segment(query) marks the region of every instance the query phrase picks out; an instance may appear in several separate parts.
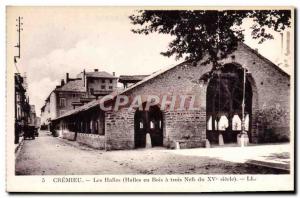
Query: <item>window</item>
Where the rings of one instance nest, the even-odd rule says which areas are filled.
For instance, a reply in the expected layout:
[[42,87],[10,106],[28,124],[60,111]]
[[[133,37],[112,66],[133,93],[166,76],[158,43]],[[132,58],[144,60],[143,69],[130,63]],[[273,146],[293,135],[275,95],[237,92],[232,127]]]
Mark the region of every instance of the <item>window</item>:
[[212,116],[210,116],[207,122],[207,130],[212,130]]
[[93,125],[93,121],[91,119],[89,129],[89,133],[94,133],[94,132],[93,129],[94,131]]
[[72,97],[75,98],[76,96],[76,94],[73,94]]
[[95,134],[98,134],[98,121],[95,121]]
[[102,79],[102,83],[105,83],[105,79]]
[[94,83],[94,79],[90,79],[90,83]]
[[93,94],[94,93],[94,89],[92,88],[90,88],[90,93]]
[[109,86],[109,90],[110,88],[112,91],[113,87],[114,86]]
[[16,94],[16,101],[20,101],[20,95],[18,94]]
[[248,131],[249,131],[249,114],[246,114],[245,119],[245,124],[244,127],[245,125],[245,130]]
[[64,114],[65,112],[65,110],[60,110],[60,116]]
[[240,117],[236,114],[235,114],[232,119],[232,130],[235,131],[241,130],[241,121]]
[[112,83],[112,79],[110,79],[109,82]]
[[105,89],[105,85],[101,85],[101,89]]
[[219,122],[218,123],[218,130],[221,131],[225,131],[226,129],[229,125],[227,117],[224,115],[223,114],[220,118]]
[[21,118],[20,117],[20,107],[18,105],[17,110],[17,119]]
[[138,124],[140,124],[139,128],[142,129],[143,129],[143,122],[141,120],[140,123]]
[[66,106],[66,102],[65,98],[60,98],[60,107],[65,107]]
[[154,121],[150,121],[150,128],[153,129],[155,128]]

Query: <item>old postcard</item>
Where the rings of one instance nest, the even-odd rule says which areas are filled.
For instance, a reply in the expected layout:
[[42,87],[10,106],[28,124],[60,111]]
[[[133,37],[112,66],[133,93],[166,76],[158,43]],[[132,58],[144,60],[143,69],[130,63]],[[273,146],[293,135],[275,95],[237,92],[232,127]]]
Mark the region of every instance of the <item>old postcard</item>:
[[73,7],[43,7],[7,6],[6,11],[7,64],[6,161],[7,166],[6,188],[8,192],[247,192],[272,191],[294,191],[294,79],[294,8],[290,7]]

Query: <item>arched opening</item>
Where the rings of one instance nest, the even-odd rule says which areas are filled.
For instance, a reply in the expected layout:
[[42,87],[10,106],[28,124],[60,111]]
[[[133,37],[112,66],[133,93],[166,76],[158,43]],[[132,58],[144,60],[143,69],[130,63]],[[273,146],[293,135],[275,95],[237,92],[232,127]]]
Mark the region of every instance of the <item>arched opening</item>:
[[[237,143],[237,135],[241,132],[242,126],[242,107],[243,97],[244,69],[239,65],[231,63],[223,66],[210,80],[207,89],[206,109],[207,121],[207,128],[206,132],[207,138],[211,143],[219,143],[219,134],[222,134],[223,136],[224,143]],[[252,96],[253,96],[251,84],[249,80],[250,78],[250,74],[246,74],[245,93],[245,130],[247,131],[250,141],[251,139],[251,134],[252,108]]]
[[146,134],[148,133],[150,134],[152,146],[163,146],[163,115],[159,107],[157,106],[152,106],[148,109],[150,110],[145,110],[145,105],[143,105],[143,110],[141,110],[137,109],[134,116],[135,142],[135,147],[138,148],[144,148],[146,144]]

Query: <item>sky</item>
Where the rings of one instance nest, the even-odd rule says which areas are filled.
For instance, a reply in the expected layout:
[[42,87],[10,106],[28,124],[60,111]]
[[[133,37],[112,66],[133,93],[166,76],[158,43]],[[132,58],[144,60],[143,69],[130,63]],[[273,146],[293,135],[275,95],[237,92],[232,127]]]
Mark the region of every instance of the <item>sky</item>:
[[[22,74],[26,73],[28,84],[28,92],[30,99],[30,103],[36,106],[37,115],[40,115],[40,109],[44,104],[45,100],[52,90],[60,83],[61,79],[65,79],[65,72],[70,73],[70,77],[74,77],[84,69],[88,71],[95,69],[110,72],[116,72],[116,76],[128,74],[150,74],[160,69],[181,62],[175,60],[173,57],[169,58],[162,56],[160,52],[165,51],[172,38],[171,36],[159,34],[141,35],[132,33],[131,30],[134,26],[130,22],[128,16],[136,12],[135,8],[127,8],[79,7],[10,7],[7,11],[7,30],[9,36],[7,40],[7,47],[12,48],[17,43],[16,24],[15,19],[19,16],[23,16],[23,30],[21,33],[21,58],[16,65]],[[257,41],[252,39],[249,30],[251,25],[251,21],[246,20],[243,26],[246,32],[245,43],[253,48],[257,48],[260,53],[272,61],[276,62],[281,52],[280,36],[277,33],[274,40],[267,41],[259,45]],[[290,68],[281,68],[289,73]]]

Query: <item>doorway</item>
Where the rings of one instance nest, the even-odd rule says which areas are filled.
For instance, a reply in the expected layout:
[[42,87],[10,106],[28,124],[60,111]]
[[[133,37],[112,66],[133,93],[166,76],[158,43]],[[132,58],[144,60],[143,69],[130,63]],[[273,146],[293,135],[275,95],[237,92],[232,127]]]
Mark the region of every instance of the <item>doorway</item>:
[[135,148],[144,148],[146,145],[146,134],[148,133],[150,134],[151,142],[153,147],[158,146],[163,146],[163,115],[159,107],[157,106],[151,106],[148,111],[144,109],[145,104],[144,106],[143,104],[143,110],[141,110],[137,109],[134,116],[135,140]]
[[[206,132],[207,138],[211,143],[217,144],[219,140],[219,135],[222,134],[224,143],[237,143],[237,135],[241,132],[242,116],[243,87],[244,77],[243,69],[240,65],[234,64],[225,64],[210,80],[207,89],[206,109],[207,121],[207,128]],[[246,74],[245,95],[245,129],[248,134],[250,140],[251,136],[250,129],[251,131],[252,106],[252,88],[247,76]]]

